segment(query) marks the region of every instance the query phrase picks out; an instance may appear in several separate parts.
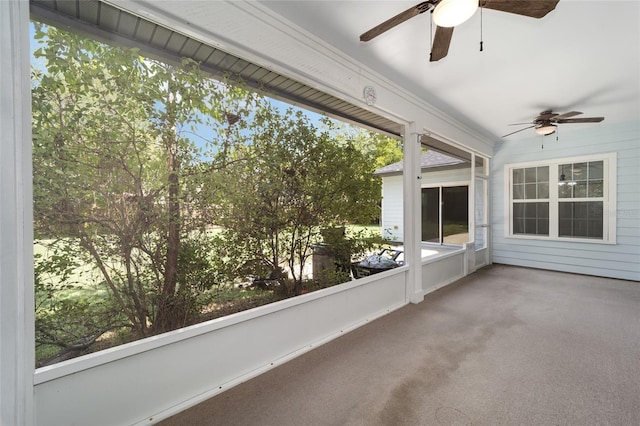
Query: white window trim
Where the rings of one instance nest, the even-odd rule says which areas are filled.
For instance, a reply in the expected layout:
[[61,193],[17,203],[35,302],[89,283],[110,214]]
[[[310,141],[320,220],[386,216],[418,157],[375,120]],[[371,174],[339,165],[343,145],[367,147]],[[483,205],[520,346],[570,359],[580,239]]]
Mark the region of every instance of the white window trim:
[[[604,153],[585,156],[558,158],[537,161],[505,164],[504,169],[504,195],[505,238],[528,240],[538,240],[572,242],[599,244],[616,244],[617,191],[617,153]],[[570,163],[588,162],[592,161],[604,161],[603,175],[606,180],[603,204],[603,239],[564,237],[559,237],[558,214],[559,199],[558,194],[558,186],[552,183],[558,182],[558,165]],[[549,236],[537,235],[527,235],[513,234],[513,224],[511,215],[512,199],[512,170],[517,168],[536,167],[549,166]]]

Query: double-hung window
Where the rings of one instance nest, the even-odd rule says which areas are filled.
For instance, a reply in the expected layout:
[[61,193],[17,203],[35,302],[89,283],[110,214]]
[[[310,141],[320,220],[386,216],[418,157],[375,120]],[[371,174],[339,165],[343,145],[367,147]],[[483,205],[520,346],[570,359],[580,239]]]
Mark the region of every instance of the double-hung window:
[[512,232],[516,235],[538,235],[549,236],[549,166],[534,166],[532,167],[513,168],[512,173],[512,206],[513,221]]
[[505,165],[506,199],[505,211],[508,219],[507,236],[517,238],[551,239],[592,242],[615,243],[615,195],[616,181],[615,177],[616,161],[615,154],[603,154],[595,156],[571,158]]

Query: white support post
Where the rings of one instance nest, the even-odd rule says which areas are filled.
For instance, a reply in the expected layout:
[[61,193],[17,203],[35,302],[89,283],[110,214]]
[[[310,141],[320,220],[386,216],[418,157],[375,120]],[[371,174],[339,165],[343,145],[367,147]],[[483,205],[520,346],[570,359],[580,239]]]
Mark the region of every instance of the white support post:
[[475,271],[476,257],[475,259],[476,217],[476,156],[474,152],[471,152],[471,175],[468,193],[468,232],[469,236],[467,244],[464,245],[465,249],[465,255],[466,259],[465,266],[465,276]]
[[416,123],[411,123],[404,137],[404,156],[403,195],[405,260],[409,266],[409,272],[406,291],[408,300],[412,303],[419,303],[423,301],[424,295],[422,291],[421,238],[421,178],[420,157],[421,153],[420,136],[416,129]]
[[471,152],[471,176],[468,197],[468,215],[469,219],[468,223],[469,231],[469,242],[475,243],[476,235],[475,233],[476,219],[476,156],[474,152]]
[[29,34],[29,2],[25,0],[0,0],[0,103],[0,333],[0,425],[29,425],[34,423],[33,411],[34,333],[32,226],[31,141],[30,65]]

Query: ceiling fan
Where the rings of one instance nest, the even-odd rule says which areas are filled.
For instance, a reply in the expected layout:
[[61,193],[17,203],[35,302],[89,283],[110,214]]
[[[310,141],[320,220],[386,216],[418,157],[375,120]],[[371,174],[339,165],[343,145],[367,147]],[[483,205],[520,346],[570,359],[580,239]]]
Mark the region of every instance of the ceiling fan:
[[581,114],[583,112],[573,111],[562,114],[553,113],[550,109],[542,112],[541,114],[532,121],[528,123],[523,123],[509,124],[512,125],[520,125],[531,124],[529,126],[507,134],[501,137],[503,138],[528,129],[535,128],[535,132],[544,136],[552,134],[556,131],[558,124],[583,123],[595,123],[603,121],[605,117],[596,117],[570,118]]
[[437,25],[433,42],[430,60],[432,62],[437,61],[447,56],[453,32],[454,27],[468,20],[476,11],[479,7],[536,18],[542,18],[554,9],[559,0],[426,0],[400,13],[360,35],[360,41],[367,42],[411,18],[428,11],[432,10],[433,20]]

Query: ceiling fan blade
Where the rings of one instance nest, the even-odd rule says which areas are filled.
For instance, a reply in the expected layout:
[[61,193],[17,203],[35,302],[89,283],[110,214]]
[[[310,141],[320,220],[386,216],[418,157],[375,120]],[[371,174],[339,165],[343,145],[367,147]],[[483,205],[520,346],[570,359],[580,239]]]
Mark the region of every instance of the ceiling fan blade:
[[360,36],[360,41],[366,42],[410,19],[431,9],[434,5],[429,1],[425,1],[414,6],[400,13],[367,31]]
[[570,112],[569,112],[562,114],[556,116],[551,119],[552,121],[556,121],[561,119],[565,119],[579,115],[583,113],[581,112],[576,111],[572,111]]
[[438,26],[437,25],[430,57],[430,62],[434,62],[439,60],[447,56],[454,28],[455,27],[442,27]]
[[555,8],[559,0],[481,0],[480,3],[482,7],[500,11],[539,19],[545,16]]
[[600,122],[604,120],[604,117],[587,117],[585,118],[575,118],[563,119],[557,120],[557,123],[561,124],[574,123],[595,123]]
[[502,136],[502,138],[509,136],[522,131],[530,129],[535,127],[535,125],[531,125],[531,126],[518,130]]

